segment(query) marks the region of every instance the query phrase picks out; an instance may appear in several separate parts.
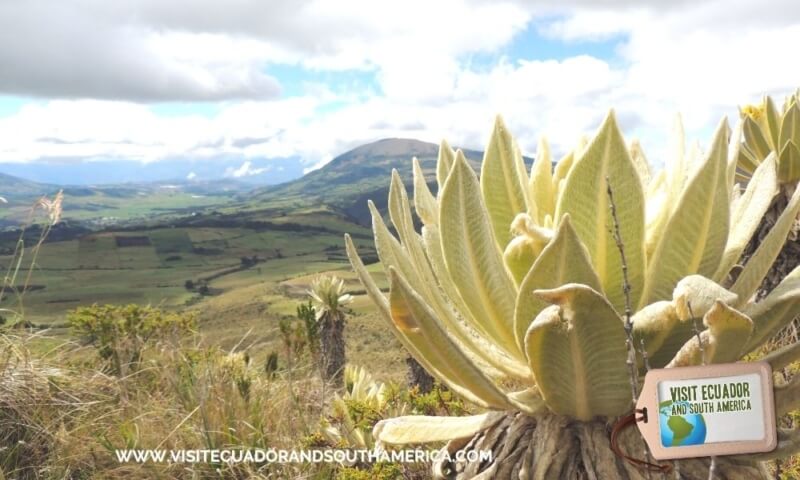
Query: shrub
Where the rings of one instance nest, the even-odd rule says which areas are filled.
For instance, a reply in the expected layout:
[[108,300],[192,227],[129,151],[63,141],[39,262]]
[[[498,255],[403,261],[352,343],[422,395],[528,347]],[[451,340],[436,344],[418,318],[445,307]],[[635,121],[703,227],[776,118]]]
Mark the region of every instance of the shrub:
[[112,373],[122,376],[128,372],[137,370],[142,358],[143,351],[148,342],[171,336],[179,336],[194,330],[195,318],[190,314],[169,313],[149,306],[144,307],[137,305],[118,306],[110,305],[100,306],[96,304],[89,307],[82,307],[68,313],[68,322],[74,333],[83,338],[97,349],[101,358],[109,362],[109,367]]

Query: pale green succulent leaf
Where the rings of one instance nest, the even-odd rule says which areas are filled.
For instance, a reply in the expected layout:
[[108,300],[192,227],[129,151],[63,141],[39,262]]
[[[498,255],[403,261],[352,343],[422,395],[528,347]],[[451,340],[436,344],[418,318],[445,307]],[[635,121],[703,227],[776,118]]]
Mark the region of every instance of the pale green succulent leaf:
[[622,320],[608,301],[598,292],[584,285],[568,284],[554,290],[537,290],[536,294],[545,300],[554,304],[541,312],[528,329],[525,342],[527,356],[539,389],[548,407],[556,413],[572,416],[584,421],[599,415],[614,416],[623,414],[630,406],[631,400],[625,364],[627,356],[625,345],[626,339]]
[[408,253],[403,247],[398,239],[393,236],[384,222],[380,213],[370,200],[368,206],[371,212],[373,233],[375,241],[376,252],[387,275],[389,267],[393,266],[396,268],[415,285],[419,286],[423,284],[418,272]]
[[523,361],[499,357],[491,349],[487,349],[483,342],[454,316],[452,308],[437,289],[428,287],[437,282],[420,239],[414,230],[406,190],[397,173],[393,172],[389,198],[389,211],[396,229],[401,238],[402,244],[398,243],[388,230],[375,206],[370,204],[378,253],[385,267],[394,266],[422,297],[447,329],[467,357],[474,361],[488,362],[490,367],[498,368],[505,373],[519,379],[528,380],[531,374],[525,367]]
[[747,262],[731,289],[735,293],[739,296],[739,306],[744,305],[753,296],[780,252],[800,211],[800,188],[796,188],[786,207],[766,236],[761,242],[753,255]]
[[644,290],[639,307],[656,301],[668,299],[677,282],[685,276],[697,273],[710,278],[717,269],[727,243],[730,218],[728,189],[726,185],[727,149],[727,126],[723,120],[718,127],[712,148],[704,162],[683,191],[666,225],[663,235],[655,249],[653,256],[649,261]]
[[719,299],[728,305],[737,305],[738,296],[715,282],[700,275],[689,275],[678,282],[673,292],[673,303],[678,318],[683,321],[695,318],[703,318],[714,306]]
[[480,186],[482,194],[498,246],[503,249],[511,239],[510,226],[517,214],[527,212],[528,208],[527,195],[528,179],[521,156],[515,143],[502,118],[498,116],[484,156],[481,169]]
[[393,445],[416,444],[470,438],[479,432],[490,428],[504,418],[504,412],[489,412],[484,414],[462,417],[446,417],[415,415],[398,417],[378,422],[373,429],[373,437],[383,443]]
[[694,335],[694,318],[699,322],[719,299],[729,305],[735,303],[738,297],[713,281],[698,275],[690,275],[679,282],[674,289],[671,301],[659,301],[644,307],[633,316],[635,338],[644,338],[646,350],[652,367],[661,368],[668,364],[676,354]]
[[778,190],[776,158],[775,153],[770,153],[756,170],[744,193],[736,203],[731,215],[731,231],[719,266],[713,277],[716,281],[721,281],[725,278],[736,263],[755,232]]
[[452,372],[456,384],[461,385],[480,401],[479,405],[498,408],[508,408],[509,403],[504,393],[497,388],[494,384],[452,340],[443,328],[432,311],[420,296],[394,268],[390,268],[390,308],[392,317],[396,325],[411,325],[416,327],[404,333],[410,338],[431,347],[431,361],[441,368],[447,366]]
[[645,350],[652,365],[658,364],[658,369],[669,360],[661,358],[667,356],[671,358],[671,354],[662,355],[658,354],[665,342],[681,324],[672,301],[660,301],[649,305],[638,311],[632,316],[633,334],[637,348],[643,340]]
[[776,150],[782,150],[783,147],[787,142],[792,141],[796,144],[800,144],[800,105],[793,103],[784,113],[781,121],[780,132],[778,138],[778,142]]
[[[381,313],[388,321],[398,338],[426,370],[444,383],[450,385],[462,395],[472,401],[477,401],[471,394],[458,384],[452,365],[448,364],[437,364],[435,358],[437,349],[421,338],[419,331],[420,327],[412,316],[398,316],[392,315],[387,301],[377,288],[358,257],[352,242],[348,241],[348,255],[353,266],[371,298],[378,306]],[[395,238],[391,235],[374,205],[370,202],[373,218],[373,229],[378,255],[388,275],[390,269],[396,268],[409,278],[413,278],[421,284],[416,270],[408,257],[407,253]]]
[[625,297],[623,291],[623,273],[621,256],[612,234],[614,226],[611,215],[606,178],[613,190],[621,238],[624,244],[631,298],[635,305],[641,295],[645,269],[644,243],[645,239],[645,202],[643,188],[612,111],[606,118],[597,134],[581,156],[577,158],[568,176],[556,209],[556,219],[570,213],[575,230],[588,251],[604,291],[612,305],[620,312],[625,309]]
[[772,151],[771,146],[758,124],[751,117],[745,117],[743,121],[743,134],[744,138],[751,150],[755,155],[755,159],[759,162],[766,158]]
[[[406,188],[396,169],[393,169],[391,179],[388,202],[388,208],[391,220],[399,236],[402,243],[407,250],[411,251],[411,239],[415,234],[413,219],[407,194]],[[415,263],[419,264],[415,259]]]
[[781,126],[781,116],[772,99],[768,95],[764,100],[765,106],[766,122],[768,133],[768,139],[771,143],[773,151],[778,151],[780,143],[779,142]]
[[390,314],[388,301],[380,290],[375,282],[367,271],[349,234],[344,234],[346,251],[349,260],[360,281],[365,288],[367,294],[372,301],[378,308],[380,314],[389,324],[393,325]]
[[570,151],[557,162],[554,168],[552,180],[553,186],[558,193],[560,186],[560,182],[565,179],[571,169],[575,159],[575,151]]
[[542,245],[538,243],[535,239],[525,235],[520,235],[513,238],[507,245],[503,255],[504,262],[510,271],[517,285],[521,283],[542,250]]
[[[521,380],[529,380],[532,376],[525,363],[510,357],[489,340],[491,336],[486,332],[482,323],[475,321],[455,287],[448,274],[442,253],[439,231],[437,225],[428,225],[423,227],[423,243],[427,261],[430,266],[433,278],[427,285],[436,285],[440,286],[445,295],[440,295],[437,288],[424,288],[425,296],[434,298],[431,303],[436,309],[437,313],[444,323],[448,331],[467,353],[506,375]],[[460,319],[453,315],[453,311],[460,312]]]
[[647,186],[650,182],[651,176],[650,166],[639,141],[635,139],[631,141],[630,150],[630,155],[632,160],[643,186]]
[[754,333],[749,342],[748,350],[756,349],[775,335],[800,314],[800,266],[798,266],[784,278],[778,286],[765,298],[759,302],[747,305],[742,311],[752,318],[754,323]]
[[436,170],[436,175],[438,186],[438,195],[440,195],[443,187],[455,161],[455,153],[446,140],[442,140],[440,144],[437,161]]
[[520,293],[516,300],[514,323],[514,331],[520,349],[524,349],[525,334],[536,316],[550,304],[533,294],[534,290],[551,289],[570,283],[577,283],[589,286],[597,291],[602,291],[599,279],[593,269],[586,249],[582,244],[571,223],[570,216],[566,214],[562,219],[556,234],[543,250],[521,284]]
[[438,223],[438,205],[435,198],[429,188],[418,159],[414,156],[413,161],[414,205],[418,216],[424,225]]
[[546,409],[546,405],[542,396],[537,387],[532,387],[523,390],[507,394],[508,400],[517,408],[530,415],[534,415],[541,412]]
[[785,143],[780,153],[780,159],[778,163],[779,167],[778,174],[781,183],[792,183],[800,180],[800,150],[794,140],[790,140]]
[[556,187],[553,184],[553,162],[548,142],[543,135],[539,140],[536,157],[532,165],[528,188],[533,208],[531,214],[536,220],[538,224],[543,225],[547,215],[553,216],[555,212]]
[[672,368],[704,364],[729,363],[738,360],[742,355],[753,330],[753,323],[751,319],[742,313],[735,310],[721,301],[717,301],[711,309],[704,316],[703,323],[709,328],[700,333],[699,338],[702,343],[702,349],[697,336],[689,339],[666,368]]
[[755,155],[749,148],[746,144],[740,146],[739,154],[737,158],[737,167],[743,170],[748,173],[754,172],[758,165],[758,163],[755,159]]
[[381,316],[407,351],[433,376],[444,383],[450,385],[465,398],[470,398],[471,394],[447,375],[452,375],[452,369],[448,369],[447,365],[437,366],[430,360],[434,358],[429,351],[424,351],[425,345],[417,346],[407,334],[407,332],[413,332],[416,327],[417,331],[419,326],[412,324],[397,325],[392,317],[390,309],[389,302],[379,289],[363,264],[349,235],[345,235],[345,241],[347,254],[353,268],[371,300],[375,303]]
[[488,214],[480,195],[480,187],[475,174],[460,152],[442,191],[440,205],[440,231],[443,255],[448,272],[472,318],[481,323],[482,328],[499,347],[522,361],[524,357],[517,346],[513,333],[514,306],[517,295],[517,288],[505,266],[491,227]]
[[668,167],[668,205],[674,208],[683,190],[686,183],[689,169],[686,149],[685,132],[681,115],[679,114],[675,116],[671,130],[669,148],[667,156],[669,162]]
[[742,131],[744,122],[740,120],[736,124],[733,130],[730,140],[726,173],[726,184],[731,195],[740,190],[738,189],[734,190],[736,179],[738,160],[740,152],[743,147],[742,139],[743,135]]

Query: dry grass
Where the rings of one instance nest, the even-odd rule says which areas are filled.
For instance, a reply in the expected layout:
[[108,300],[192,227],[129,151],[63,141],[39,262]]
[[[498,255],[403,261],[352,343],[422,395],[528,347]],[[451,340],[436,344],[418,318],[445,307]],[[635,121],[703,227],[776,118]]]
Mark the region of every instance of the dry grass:
[[201,464],[159,465],[121,464],[116,460],[115,449],[152,449],[301,448],[303,440],[317,430],[323,410],[323,399],[331,396],[305,362],[270,378],[256,361],[249,360],[244,353],[233,354],[191,343],[180,345],[164,343],[148,350],[145,365],[135,374],[121,379],[101,373],[101,365],[81,354],[81,347],[68,343],[42,360],[33,359],[26,344],[32,338],[2,336],[0,347],[0,478],[209,478],[313,478],[331,468],[306,465],[243,465],[236,466]]

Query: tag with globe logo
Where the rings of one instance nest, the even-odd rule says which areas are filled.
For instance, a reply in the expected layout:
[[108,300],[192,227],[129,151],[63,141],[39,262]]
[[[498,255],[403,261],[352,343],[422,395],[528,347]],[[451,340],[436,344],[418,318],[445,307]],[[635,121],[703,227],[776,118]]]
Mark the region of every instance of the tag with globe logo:
[[771,367],[763,361],[749,363],[719,364],[704,366],[650,370],[647,375],[636,407],[645,414],[636,423],[656,460],[695,457],[765,452],[773,450],[777,444]]

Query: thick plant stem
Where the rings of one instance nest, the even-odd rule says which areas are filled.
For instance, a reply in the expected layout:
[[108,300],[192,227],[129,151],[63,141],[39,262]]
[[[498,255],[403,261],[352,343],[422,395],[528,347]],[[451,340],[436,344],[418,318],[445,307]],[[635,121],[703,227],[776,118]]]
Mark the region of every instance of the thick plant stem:
[[342,314],[333,314],[327,313],[320,320],[320,352],[323,380],[327,383],[331,384],[334,388],[340,388],[343,384],[344,367],[346,362],[344,338],[344,318]]

